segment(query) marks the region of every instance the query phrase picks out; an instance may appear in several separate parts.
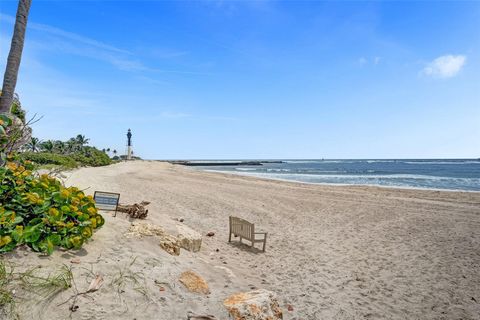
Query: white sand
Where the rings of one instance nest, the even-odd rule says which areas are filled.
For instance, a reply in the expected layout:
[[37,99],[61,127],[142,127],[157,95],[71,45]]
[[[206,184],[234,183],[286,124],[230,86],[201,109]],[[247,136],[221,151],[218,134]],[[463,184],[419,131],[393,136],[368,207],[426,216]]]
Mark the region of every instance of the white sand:
[[[131,223],[121,213],[115,218],[105,212],[106,223],[79,252],[55,252],[51,257],[41,258],[37,254],[17,250],[7,258],[21,270],[40,264],[48,270],[64,264],[72,265],[77,286],[80,291],[85,290],[95,273],[102,273],[106,281],[99,291],[78,298],[79,309],[73,313],[68,310],[69,304],[57,306],[73,294],[71,289],[48,300],[22,303],[17,307],[23,319],[185,319],[188,311],[203,314],[213,314],[219,319],[229,319],[221,303],[230,294],[255,288],[264,288],[277,292],[286,319],[480,319],[480,193],[405,190],[371,187],[324,186],[274,181],[217,173],[207,173],[165,163],[139,161],[98,168],[85,168],[73,172],[66,183],[88,189],[87,194],[96,190],[120,192],[122,203],[151,201],[148,221],[173,231],[176,218],[185,218],[184,224],[204,234],[213,230],[215,237],[205,238],[200,253],[182,252],[179,257],[170,256],[160,248],[154,238],[128,239],[124,235]],[[236,215],[251,221],[269,233],[266,253],[228,243],[228,215]],[[212,294],[205,296],[188,292],[178,281],[179,273],[191,269],[206,278]],[[122,284],[114,281],[120,274],[124,275]],[[81,264],[71,264],[70,259],[80,258]],[[165,291],[161,291],[155,281],[164,283]],[[131,273],[137,274],[138,284],[132,280]],[[293,306],[293,312],[286,311],[288,303]]]

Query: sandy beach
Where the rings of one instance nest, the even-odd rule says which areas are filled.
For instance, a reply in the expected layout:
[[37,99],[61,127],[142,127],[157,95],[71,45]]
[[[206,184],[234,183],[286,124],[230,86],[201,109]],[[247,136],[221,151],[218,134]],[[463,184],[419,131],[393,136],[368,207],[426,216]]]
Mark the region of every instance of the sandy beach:
[[[96,168],[83,168],[67,174],[66,184],[81,187],[90,195],[96,190],[121,193],[120,203],[151,201],[147,221],[173,231],[180,222],[204,235],[201,251],[194,253],[182,250],[180,256],[172,256],[161,249],[154,237],[134,238],[125,235],[132,223],[121,212],[114,218],[110,212],[102,212],[107,222],[79,252],[57,251],[47,258],[19,248],[5,257],[20,271],[39,265],[45,270],[53,270],[64,264],[72,267],[76,288],[85,291],[95,274],[102,274],[105,281],[99,291],[77,297],[77,311],[71,313],[68,303],[62,304],[74,293],[72,288],[46,300],[39,297],[16,305],[21,319],[187,319],[187,312],[213,315],[218,319],[230,319],[222,301],[233,293],[249,291],[255,288],[264,288],[276,292],[286,319],[480,319],[480,193],[398,189],[360,186],[327,186],[276,181],[219,173],[205,172],[161,162],[135,161]],[[228,243],[228,218],[232,214],[253,222],[269,234],[266,252],[244,246]],[[189,292],[178,281],[179,274],[191,269],[207,280],[211,294],[205,295]],[[206,237],[207,232],[215,232],[214,237]]]

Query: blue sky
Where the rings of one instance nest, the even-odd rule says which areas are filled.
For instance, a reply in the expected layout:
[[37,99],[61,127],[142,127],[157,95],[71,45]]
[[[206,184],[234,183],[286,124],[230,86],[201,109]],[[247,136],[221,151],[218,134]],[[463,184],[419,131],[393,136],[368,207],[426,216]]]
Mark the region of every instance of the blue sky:
[[[79,133],[86,134],[97,147],[125,151],[126,129],[132,128],[135,153],[148,159],[277,158],[405,158],[480,157],[480,2],[418,2],[222,1],[45,1],[33,0],[17,90],[29,115],[42,115],[43,119],[34,126],[34,134],[42,139],[66,139]],[[1,1],[0,6],[0,68],[4,70],[17,5],[17,1]]]

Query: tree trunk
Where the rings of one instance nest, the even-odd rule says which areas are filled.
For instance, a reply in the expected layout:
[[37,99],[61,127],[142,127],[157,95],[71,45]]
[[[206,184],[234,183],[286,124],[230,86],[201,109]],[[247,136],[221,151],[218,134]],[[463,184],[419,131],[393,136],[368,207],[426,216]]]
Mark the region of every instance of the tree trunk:
[[31,5],[31,0],[19,0],[16,18],[12,40],[5,71],[2,92],[0,98],[0,113],[10,113],[10,110],[14,95],[21,58],[24,44],[26,28],[29,10]]

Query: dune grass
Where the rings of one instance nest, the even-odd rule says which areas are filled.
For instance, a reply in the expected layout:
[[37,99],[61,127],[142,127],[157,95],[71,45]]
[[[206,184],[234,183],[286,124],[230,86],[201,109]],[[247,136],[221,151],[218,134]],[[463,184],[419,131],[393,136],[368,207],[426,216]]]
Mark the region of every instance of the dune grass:
[[12,281],[14,277],[13,274],[13,268],[9,265],[2,259],[0,259],[0,318],[9,318],[13,319],[17,318],[15,314],[15,305],[14,292],[11,286]]
[[43,301],[52,299],[57,294],[72,287],[73,275],[71,269],[65,265],[58,269],[45,275],[39,274],[40,266],[35,267],[23,272],[15,272],[14,266],[8,263],[4,260],[0,258],[0,319],[19,319],[16,308],[21,299],[23,301],[28,300],[28,295],[32,293],[41,297]]

